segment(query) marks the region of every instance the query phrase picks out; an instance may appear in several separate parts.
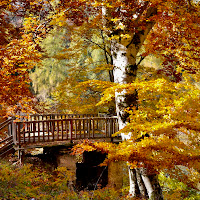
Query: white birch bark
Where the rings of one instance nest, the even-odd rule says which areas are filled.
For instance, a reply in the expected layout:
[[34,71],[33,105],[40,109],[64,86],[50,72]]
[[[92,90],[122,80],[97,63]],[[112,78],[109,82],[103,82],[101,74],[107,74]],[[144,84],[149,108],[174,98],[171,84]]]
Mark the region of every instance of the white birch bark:
[[[125,82],[126,76],[126,70],[125,72],[126,67],[128,64],[128,60],[126,56],[123,55],[126,55],[126,48],[124,45],[115,43],[116,44],[112,44],[112,52],[114,56],[113,57],[113,64],[115,67],[113,71],[114,77],[114,81],[115,83],[119,83],[122,84],[127,82]],[[123,122],[121,117],[119,116],[122,115],[123,110],[121,113],[120,104],[121,102],[125,102],[125,96],[126,92],[125,90],[121,92],[115,92],[116,110],[119,122],[119,129],[123,129],[126,125],[126,122]],[[129,139],[130,139],[131,135],[129,134],[127,135],[122,133],[121,136],[122,136],[122,140]]]
[[[114,82],[121,84],[130,83],[134,81],[136,77],[137,68],[136,61],[136,56],[145,39],[147,35],[150,30],[148,30],[137,36],[137,40],[139,37],[139,43],[135,44],[129,43],[129,46],[126,40],[123,44],[122,40],[121,42],[113,41],[112,46],[112,52],[114,68]],[[152,184],[152,180],[155,180],[155,178],[151,180],[148,176],[146,169],[129,169],[129,173],[130,187],[129,193],[134,197],[138,196],[140,197],[144,197],[148,198],[152,200],[159,200],[163,199],[161,194],[159,195],[160,191],[155,192],[156,189],[161,190],[156,185],[156,187]],[[126,125],[128,116],[124,109],[130,107],[131,104],[137,106],[136,97],[137,99],[137,93],[131,95],[126,93],[126,89],[125,91],[115,93],[116,111],[118,118],[119,125],[119,129],[123,129]],[[131,138],[131,133],[126,134],[122,133],[122,140],[126,140]],[[157,182],[156,183],[158,186]]]
[[[113,63],[115,68],[114,69],[114,82],[122,84],[126,83],[126,68],[128,65],[129,64],[127,56],[127,48],[123,45],[116,42],[113,42],[112,47]],[[126,92],[125,90],[121,92],[115,92],[116,110],[116,111],[118,118],[119,128],[120,130],[124,128],[126,126],[127,122],[122,119],[123,113],[124,115],[124,108],[122,108],[121,104],[125,102],[125,98]],[[136,192],[137,180],[135,172],[131,169],[129,167],[129,183],[130,185],[129,194],[133,196],[134,197],[136,197],[137,193]],[[121,133],[122,141],[132,138],[131,137],[131,133],[127,134]]]
[[[153,22],[148,22],[145,29],[136,33],[131,33],[132,39],[124,39],[120,38],[119,40],[112,40],[111,48],[111,52],[113,60],[114,69],[113,72],[114,78],[114,82],[121,84],[131,83],[135,81],[137,70],[136,57],[148,34],[152,28],[154,24]],[[148,198],[152,200],[163,200],[162,195],[155,195],[155,190],[156,188],[151,181],[156,179],[155,178],[151,179],[148,176],[145,169],[129,169],[129,173],[130,187],[129,193],[134,197],[141,197]],[[116,111],[118,118],[119,125],[119,129],[123,129],[127,125],[128,121],[128,113],[125,112],[125,108],[129,108],[131,104],[137,107],[137,92],[134,94],[128,94],[125,89],[124,91],[115,93]],[[156,8],[149,8],[147,11],[147,18],[156,13]],[[126,134],[122,133],[121,135],[123,141],[131,138],[131,133]],[[109,14],[108,10],[103,10],[103,15]],[[158,190],[160,190],[159,186],[157,188]],[[158,191],[156,194],[158,194],[160,191]]]

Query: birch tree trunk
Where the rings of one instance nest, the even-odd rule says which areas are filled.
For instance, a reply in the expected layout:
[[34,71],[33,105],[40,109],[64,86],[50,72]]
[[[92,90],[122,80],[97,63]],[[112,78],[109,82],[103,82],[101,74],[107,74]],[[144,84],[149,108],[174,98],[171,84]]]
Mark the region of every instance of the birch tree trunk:
[[[131,83],[135,80],[137,72],[138,67],[136,61],[136,57],[148,34],[152,28],[154,24],[153,22],[149,22],[146,26],[146,29],[133,34],[131,40],[125,39],[113,40],[111,49],[113,58],[114,70],[114,82],[121,84]],[[156,174],[148,174],[148,169],[143,168],[131,169],[129,167],[129,172],[130,188],[129,193],[134,197],[138,197],[147,199],[158,200],[163,200],[162,193]],[[137,91],[133,94],[128,94],[125,90],[119,93],[117,91],[115,95],[116,107],[116,112],[118,117],[119,125],[120,130],[125,127],[128,121],[128,113],[124,110],[134,105],[136,109],[138,108],[137,103]],[[122,140],[130,139],[131,133],[127,134],[122,134]]]

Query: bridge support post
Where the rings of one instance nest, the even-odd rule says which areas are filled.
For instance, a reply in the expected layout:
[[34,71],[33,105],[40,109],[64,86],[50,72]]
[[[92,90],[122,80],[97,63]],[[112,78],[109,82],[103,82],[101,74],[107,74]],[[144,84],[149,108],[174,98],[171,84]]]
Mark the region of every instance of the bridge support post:
[[11,129],[12,127],[12,131],[13,141],[15,145],[17,141],[17,136],[16,127],[16,123],[14,123],[13,119],[12,121],[11,124],[12,122]]
[[18,158],[21,165],[24,161],[25,153],[24,149],[21,149],[20,145],[19,147],[18,154]]
[[7,118],[10,120],[12,120],[10,124],[9,122],[8,129],[8,135],[11,136],[12,134],[12,128],[13,122],[12,117]]

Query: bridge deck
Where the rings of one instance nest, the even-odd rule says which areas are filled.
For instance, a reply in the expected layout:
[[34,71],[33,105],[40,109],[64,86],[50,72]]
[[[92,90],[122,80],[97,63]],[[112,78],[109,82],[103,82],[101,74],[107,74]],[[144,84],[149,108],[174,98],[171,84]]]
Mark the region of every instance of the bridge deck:
[[50,142],[63,141],[69,141],[71,142],[75,140],[88,139],[112,138],[112,134],[118,131],[117,117],[85,117],[83,118],[72,118],[40,120],[29,121],[29,120],[18,122],[15,123],[13,131],[13,137],[15,145],[24,146],[33,144]]
[[21,118],[17,120],[11,118],[1,123],[0,124],[0,130],[6,132],[7,132],[7,139],[0,141],[0,155],[6,155],[13,150],[13,144],[15,148],[17,150],[28,148],[32,148],[42,146],[56,145],[70,143],[77,143],[83,139],[89,139],[101,141],[111,141],[115,140],[116,142],[120,141],[120,138],[111,136],[119,130],[118,126],[118,122],[116,117],[108,117],[104,115],[94,115],[88,114],[84,115],[76,114],[63,114],[65,115],[57,114],[51,114],[47,115],[41,115],[21,116]]

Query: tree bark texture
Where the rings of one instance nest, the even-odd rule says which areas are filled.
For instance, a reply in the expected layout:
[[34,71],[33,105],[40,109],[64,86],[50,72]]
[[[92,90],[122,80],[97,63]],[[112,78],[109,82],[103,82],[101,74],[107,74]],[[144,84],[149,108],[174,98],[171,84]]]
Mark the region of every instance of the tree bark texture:
[[[153,23],[147,26],[146,30],[137,33],[133,35],[131,40],[118,40],[112,41],[112,52],[114,68],[114,82],[121,84],[125,84],[134,82],[136,77],[138,67],[136,61],[136,57],[147,35],[151,29],[153,25]],[[130,188],[129,193],[134,197],[156,200],[163,200],[162,193],[156,174],[148,174],[146,168],[141,168],[133,169],[129,168],[129,172]],[[125,89],[124,91],[115,93],[116,108],[116,112],[118,117],[119,125],[119,129],[123,129],[129,121],[129,114],[124,110],[133,106],[138,110],[137,101],[138,96],[136,90],[133,94],[128,94]],[[127,134],[122,134],[122,140],[126,140],[131,138],[131,133]]]

